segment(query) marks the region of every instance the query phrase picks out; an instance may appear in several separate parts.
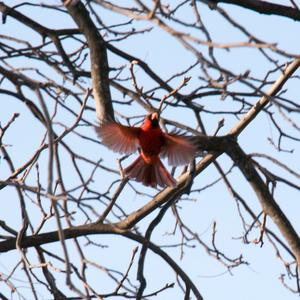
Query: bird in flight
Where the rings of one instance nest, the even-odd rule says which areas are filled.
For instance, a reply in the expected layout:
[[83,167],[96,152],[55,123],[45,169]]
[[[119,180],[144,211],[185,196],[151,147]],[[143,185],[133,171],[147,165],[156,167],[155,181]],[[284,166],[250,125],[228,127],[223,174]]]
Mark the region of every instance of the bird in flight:
[[104,145],[113,151],[123,154],[130,154],[138,150],[139,154],[138,158],[130,165],[124,169],[124,173],[130,178],[142,183],[146,186],[156,187],[157,185],[163,187],[168,186],[172,187],[176,186],[176,181],[161,162],[160,158],[168,157],[168,163],[172,166],[186,165],[196,156],[196,147],[191,137],[182,135],[175,132],[167,133],[162,131],[159,125],[159,113],[152,113],[147,115],[141,127],[124,126],[114,121],[103,121],[100,125],[95,127],[97,134]]

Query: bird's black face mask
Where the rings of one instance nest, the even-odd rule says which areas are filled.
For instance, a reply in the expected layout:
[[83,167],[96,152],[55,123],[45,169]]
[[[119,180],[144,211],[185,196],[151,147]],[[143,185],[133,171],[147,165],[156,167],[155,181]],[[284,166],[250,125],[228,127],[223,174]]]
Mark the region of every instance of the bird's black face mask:
[[157,128],[159,126],[159,122],[157,113],[154,113],[150,115],[149,114],[149,118],[151,122],[151,127],[153,128]]

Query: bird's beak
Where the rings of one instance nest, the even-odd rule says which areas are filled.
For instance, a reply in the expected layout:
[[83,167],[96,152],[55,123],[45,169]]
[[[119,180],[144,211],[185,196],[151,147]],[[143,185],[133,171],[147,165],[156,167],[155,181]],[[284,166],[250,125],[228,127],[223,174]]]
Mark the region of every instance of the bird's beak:
[[159,116],[158,117],[158,113],[154,112],[156,113],[152,113],[151,116],[151,120],[158,120]]

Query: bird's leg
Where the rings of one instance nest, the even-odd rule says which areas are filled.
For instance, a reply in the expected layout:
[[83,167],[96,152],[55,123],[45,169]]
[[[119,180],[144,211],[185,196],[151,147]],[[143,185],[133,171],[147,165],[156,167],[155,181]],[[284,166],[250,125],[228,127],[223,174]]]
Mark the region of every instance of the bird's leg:
[[185,193],[189,195],[192,187],[193,181],[195,174],[195,159],[191,161],[189,165],[189,171],[188,169],[189,175],[189,176],[184,187],[185,191]]
[[117,161],[119,168],[120,175],[122,179],[122,181],[125,177],[125,173],[121,163],[122,161],[123,160],[128,157],[127,155],[121,158],[122,159],[117,159]]

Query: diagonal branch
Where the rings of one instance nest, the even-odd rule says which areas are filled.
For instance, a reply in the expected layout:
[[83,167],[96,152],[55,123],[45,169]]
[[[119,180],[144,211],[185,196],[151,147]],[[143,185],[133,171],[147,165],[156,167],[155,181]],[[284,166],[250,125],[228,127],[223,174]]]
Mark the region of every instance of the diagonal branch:
[[289,245],[296,259],[299,270],[300,268],[300,239],[292,224],[281,209],[271,194],[267,186],[262,179],[256,170],[251,159],[241,148],[237,142],[227,149],[227,153],[237,165],[245,177],[252,187],[255,192],[265,214],[271,217],[272,221],[276,224],[281,233]]
[[297,9],[292,7],[279,4],[272,3],[260,0],[205,0],[205,1],[209,6],[213,8],[216,5],[220,3],[224,3],[231,4],[243,7],[257,12],[263,14],[271,15],[275,15],[289,18],[296,21],[300,21],[300,11]]
[[276,95],[281,89],[286,82],[300,66],[300,58],[297,58],[289,64],[286,67],[279,78],[275,82],[267,93],[254,105],[252,107],[235,126],[231,129],[230,133],[236,136],[240,134],[244,130],[246,126],[250,124],[253,119],[261,112],[264,107],[272,101],[272,97],[276,96]]

